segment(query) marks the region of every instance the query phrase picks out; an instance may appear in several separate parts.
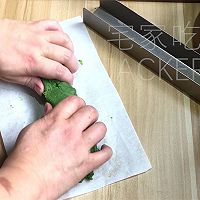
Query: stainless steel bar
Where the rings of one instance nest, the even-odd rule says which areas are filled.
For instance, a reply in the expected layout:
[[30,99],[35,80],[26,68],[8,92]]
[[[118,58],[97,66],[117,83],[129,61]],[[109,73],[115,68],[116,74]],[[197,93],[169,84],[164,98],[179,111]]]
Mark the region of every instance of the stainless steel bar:
[[[200,54],[191,49],[190,49],[165,32],[123,5],[119,2],[114,0],[100,0],[100,7],[93,12],[84,8],[83,15],[84,23],[97,32],[121,50],[147,67],[152,71],[200,103],[200,75],[198,71],[200,67]],[[151,41],[145,31],[141,29],[142,25],[144,27],[150,26],[151,30],[157,30],[152,33],[155,38],[159,36],[159,41]]]

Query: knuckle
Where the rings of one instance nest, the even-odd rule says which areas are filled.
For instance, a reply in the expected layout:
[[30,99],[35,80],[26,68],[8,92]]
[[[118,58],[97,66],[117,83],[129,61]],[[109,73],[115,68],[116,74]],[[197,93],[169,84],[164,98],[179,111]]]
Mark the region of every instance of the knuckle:
[[74,47],[72,42],[70,38],[66,33],[62,33],[63,35],[63,39],[65,42],[66,47],[73,52],[71,53],[74,53]]
[[107,128],[105,124],[102,122],[97,122],[98,125],[101,130],[105,133],[107,132]]
[[51,20],[47,21],[48,23],[58,28],[59,29],[61,29],[61,27],[59,23],[59,21],[55,20]]
[[70,134],[75,131],[73,129],[72,127],[72,125],[71,127],[68,123],[68,125],[65,125],[63,129],[63,132],[65,136]]
[[64,73],[65,75],[66,69],[63,65],[59,64],[58,63],[55,67],[56,71],[56,77],[60,78],[63,77]]
[[52,47],[49,45],[42,45],[42,46],[41,50],[44,55],[46,55],[50,54],[51,50],[52,52]]
[[63,46],[67,47],[68,46],[68,42],[65,37],[64,37],[62,33],[61,32],[60,38],[60,42]]
[[37,26],[36,27],[44,31],[45,30],[51,27],[53,27],[57,29],[61,29],[61,27],[58,21],[54,20],[39,20],[41,21],[37,21],[33,23]]
[[69,70],[64,66],[60,64],[60,67],[59,65],[57,66],[56,67],[55,71],[56,71],[54,75],[54,76],[56,79],[70,83],[74,82],[73,81],[73,76],[71,72],[69,72]]
[[68,97],[68,100],[77,105],[77,106],[81,105],[85,105],[85,101],[81,98],[77,96],[72,96]]
[[90,114],[98,117],[98,111],[92,106],[87,106],[87,109]]
[[67,51],[67,49],[63,52],[63,56],[64,62],[65,62],[69,61],[73,56],[73,52],[72,51],[68,49]]
[[36,66],[36,61],[37,63],[36,58],[34,55],[35,54],[29,54],[31,55],[26,55],[24,59],[25,59],[25,64],[26,62],[25,67],[26,65],[25,71],[26,69],[26,74],[29,75],[32,73],[32,69]]
[[70,41],[68,44],[68,49],[72,51],[73,55],[74,53],[74,47],[72,42]]
[[46,115],[42,118],[41,119],[42,123],[47,127],[51,127],[53,124],[57,123],[58,119],[58,118],[56,114],[52,112],[51,112],[47,115]]
[[62,44],[66,45],[67,47],[71,41],[69,37],[66,33],[62,32],[58,32],[58,36],[60,39]]

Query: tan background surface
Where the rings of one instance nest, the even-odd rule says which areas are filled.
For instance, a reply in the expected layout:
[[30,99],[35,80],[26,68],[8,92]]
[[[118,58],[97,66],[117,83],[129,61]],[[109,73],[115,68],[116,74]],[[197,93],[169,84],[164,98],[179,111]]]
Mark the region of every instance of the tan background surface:
[[[160,199],[179,200],[200,199],[200,106],[192,101],[192,100],[165,82],[156,77],[149,81],[143,80],[150,78],[155,75],[142,66],[138,67],[138,63],[124,54],[90,30],[90,34],[97,49],[100,57],[120,95],[131,118],[143,145],[152,164],[153,169],[147,173],[109,186],[92,193],[76,198],[78,200],[134,200],[153,200]],[[82,7],[93,8],[98,6],[98,1],[94,0],[0,0],[0,17],[22,20],[37,20],[47,18],[62,20],[82,14]],[[173,26],[180,26],[183,28],[190,21],[192,26],[196,17],[200,11],[200,4],[191,3],[187,4],[179,3],[157,3],[135,2],[127,1],[125,4],[157,25],[165,25],[166,31],[173,34]],[[188,36],[180,32],[175,36],[185,43]]]

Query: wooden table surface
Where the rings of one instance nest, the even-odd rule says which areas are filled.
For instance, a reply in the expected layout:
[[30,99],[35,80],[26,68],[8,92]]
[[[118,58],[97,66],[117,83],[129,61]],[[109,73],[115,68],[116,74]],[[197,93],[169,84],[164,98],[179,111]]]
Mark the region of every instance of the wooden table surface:
[[[112,185],[104,188],[92,193],[76,198],[78,200],[140,200],[154,200],[158,199],[181,200],[200,199],[200,106],[194,102],[189,98],[164,81],[161,80],[143,66],[139,66],[137,62],[124,54],[93,32],[89,31],[92,39],[98,51],[99,55],[122,99],[147,154],[153,166],[152,170],[146,173]],[[38,20],[47,18],[62,20],[82,14],[82,7],[91,8],[98,7],[98,0],[1,0],[0,13],[0,18],[9,18],[21,20]],[[160,3],[124,1],[125,4],[157,25],[164,25],[167,32],[173,34],[173,26],[180,26],[183,30],[189,21],[192,27],[195,20],[200,11],[200,4],[191,3],[187,4],[179,3]],[[187,42],[188,35],[183,34],[181,30],[174,35],[183,42]]]

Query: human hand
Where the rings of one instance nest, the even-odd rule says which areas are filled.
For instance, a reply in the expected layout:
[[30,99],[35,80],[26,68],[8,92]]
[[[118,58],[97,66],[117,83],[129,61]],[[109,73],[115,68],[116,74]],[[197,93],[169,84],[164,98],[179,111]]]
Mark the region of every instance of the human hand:
[[73,79],[72,73],[76,71],[78,67],[78,63],[74,55],[73,45],[68,35],[64,33],[60,25],[55,21],[46,20],[42,21],[34,22],[28,22],[9,20],[0,20],[0,38],[1,42],[0,49],[0,79],[6,81],[20,84],[25,85],[35,90],[38,94],[42,94],[44,87],[42,82],[39,77],[51,79],[56,79],[67,82],[72,83]]
[[101,151],[94,153],[90,153],[90,149],[101,140],[105,137],[106,129],[105,125],[100,122],[96,122],[98,118],[98,113],[93,107],[85,105],[84,101],[78,97],[73,96],[66,99],[60,103],[52,110],[51,104],[47,104],[46,109],[46,115],[34,123],[24,129],[21,133],[18,139],[14,150],[5,162],[0,172],[0,185],[1,183],[1,177],[5,178],[13,188],[9,190],[12,198],[14,194],[15,199],[55,199],[71,188],[84,178],[88,173],[97,168],[108,160],[112,156],[112,151],[108,146],[104,145]]

